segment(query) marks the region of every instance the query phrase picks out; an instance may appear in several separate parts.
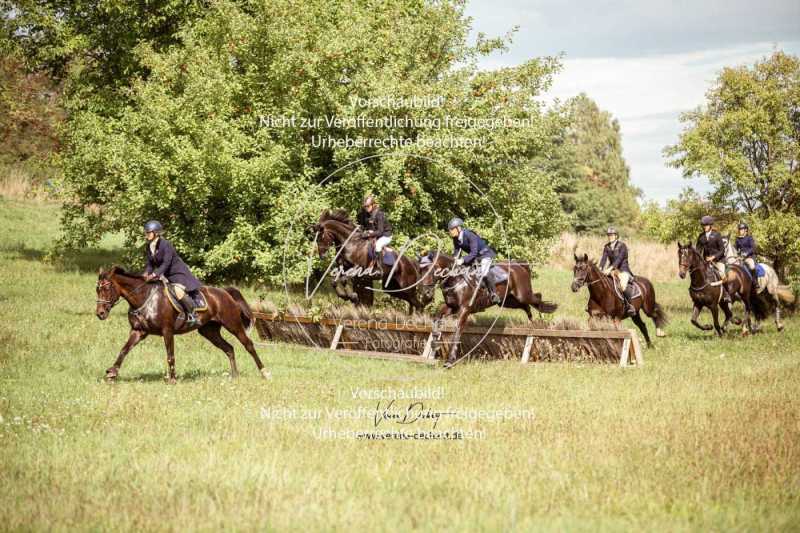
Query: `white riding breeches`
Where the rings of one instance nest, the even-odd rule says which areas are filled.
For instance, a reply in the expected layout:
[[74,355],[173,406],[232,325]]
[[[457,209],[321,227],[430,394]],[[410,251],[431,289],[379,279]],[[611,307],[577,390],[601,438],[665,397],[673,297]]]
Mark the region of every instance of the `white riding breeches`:
[[756,266],[754,259],[752,257],[748,257],[744,259],[744,262],[749,269],[751,270],[755,270]]
[[621,290],[624,292],[627,287],[631,277],[630,273],[623,271],[617,271],[617,275],[619,280]]
[[724,262],[714,262],[713,264],[719,274],[720,278],[721,279],[725,280],[726,271],[726,267]]
[[480,260],[479,269],[479,273],[481,278],[485,277],[489,272],[491,268],[492,264],[492,258],[487,257]]
[[392,240],[392,236],[382,236],[377,238],[375,244],[375,249],[376,253],[380,253],[384,246],[388,245]]

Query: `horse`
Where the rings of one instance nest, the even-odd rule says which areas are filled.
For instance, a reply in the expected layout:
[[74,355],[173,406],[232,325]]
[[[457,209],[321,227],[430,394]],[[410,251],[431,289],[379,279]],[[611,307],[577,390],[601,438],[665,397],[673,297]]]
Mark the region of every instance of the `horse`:
[[[573,292],[578,292],[583,285],[587,285],[589,292],[589,300],[587,306],[587,312],[592,318],[611,317],[617,322],[625,318],[625,306],[621,295],[617,289],[612,278],[602,273],[594,261],[590,261],[586,253],[581,257],[574,253],[575,263],[571,288]],[[640,310],[653,320],[656,328],[656,337],[665,337],[663,329],[668,321],[666,314],[656,300],[655,290],[649,279],[641,276],[632,276],[629,283],[635,283],[640,290],[638,295],[631,299],[631,303],[635,311],[634,315],[630,317],[641,332],[648,347],[652,347],[647,327],[640,315]]]
[[223,339],[220,332],[222,326],[236,337],[252,357],[263,378],[269,378],[269,373],[262,363],[246,330],[253,325],[253,316],[249,306],[238,289],[232,287],[220,288],[204,286],[200,289],[206,303],[206,309],[197,311],[198,322],[190,327],[184,322],[176,328],[176,319],[180,313],[175,308],[165,292],[166,287],[160,280],[148,281],[142,274],[130,273],[117,265],[106,271],[100,268],[96,289],[97,296],[96,316],[101,320],[105,320],[113,307],[123,299],[129,303],[128,319],[131,327],[128,339],[111,367],[106,370],[106,379],[111,382],[115,380],[126,356],[132,348],[151,334],[163,336],[167,354],[169,383],[176,383],[174,348],[174,335],[197,331],[226,354],[229,360],[232,378],[238,377],[233,346]]
[[[457,315],[457,326],[452,340],[452,344],[445,367],[450,368],[458,362],[457,354],[463,329],[470,315],[484,310],[494,305],[488,293],[468,267],[455,267],[455,258],[440,252],[430,252],[420,258],[420,266],[425,272],[422,279],[422,290],[426,298],[432,299],[436,284],[440,284],[444,302],[434,317],[437,321],[452,314]],[[533,307],[541,313],[552,313],[558,308],[557,304],[543,300],[541,294],[533,292],[531,286],[531,273],[528,264],[501,260],[497,264],[506,274],[509,279],[495,284],[497,294],[502,300],[500,307],[522,309],[530,321],[534,321],[530,308]]]
[[[392,268],[386,265],[376,270],[369,259],[370,239],[364,236],[358,227],[352,223],[347,213],[342,210],[326,210],[321,214],[318,223],[309,228],[315,236],[318,255],[322,259],[332,247],[336,254],[335,263],[345,282],[350,281],[356,289],[344,296],[355,303],[363,303],[358,288],[367,289],[370,303],[372,298],[371,284],[373,280],[379,279],[389,295],[405,301],[409,304],[409,313],[423,310],[432,299],[424,299],[417,289],[422,275],[419,265],[416,261],[398,253]],[[341,298],[341,281],[334,279],[334,289]],[[382,261],[379,256],[376,261]],[[353,296],[358,296],[357,302]]]
[[[765,263],[758,263],[765,275],[757,277],[753,284],[754,294],[752,295],[754,307],[774,305],[774,320],[779,333],[785,327],[781,321],[781,305],[793,305],[795,301],[795,295],[789,287],[781,284],[776,271],[769,265]],[[744,261],[735,251],[729,235],[722,238],[725,249],[725,261],[727,265],[738,265],[745,268]],[[763,294],[769,295],[769,300],[767,300]]]
[[[743,335],[752,332],[751,313],[752,307],[750,298],[752,287],[752,281],[749,274],[741,266],[732,266],[723,279],[719,279],[716,269],[710,264],[705,261],[700,252],[690,244],[683,245],[678,241],[679,276],[684,280],[688,272],[690,279],[689,293],[693,302],[693,310],[691,323],[701,330],[708,331],[713,327],[706,325],[701,325],[697,320],[703,307],[708,307],[711,312],[714,324],[714,328],[718,336],[722,336],[725,329],[733,317],[730,307],[722,298],[723,292],[723,284],[727,285],[730,296],[742,301],[745,307],[745,321],[740,321],[734,318],[733,323],[741,323]],[[725,320],[722,326],[719,325],[718,308],[722,308],[725,315]]]

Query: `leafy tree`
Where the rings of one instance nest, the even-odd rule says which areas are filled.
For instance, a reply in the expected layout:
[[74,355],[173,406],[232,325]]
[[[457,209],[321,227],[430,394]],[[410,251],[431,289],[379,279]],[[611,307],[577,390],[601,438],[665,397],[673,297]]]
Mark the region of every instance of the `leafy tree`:
[[619,123],[607,111],[601,111],[595,102],[583,93],[566,102],[568,126],[565,131],[564,153],[562,163],[565,167],[559,189],[564,209],[570,216],[570,222],[577,232],[599,232],[611,225],[629,228],[635,225],[639,215],[637,199],[642,193],[630,184],[629,169],[622,154],[622,144]]
[[749,222],[754,231],[761,253],[771,259],[780,273],[787,273],[787,267],[796,272],[800,253],[800,61],[797,57],[777,51],[770,57],[749,66],[724,68],[708,92],[706,105],[681,116],[686,128],[680,136],[678,143],[665,149],[671,165],[682,169],[686,177],[706,176],[715,188],[708,198],[715,208],[736,213]]
[[[96,241],[106,232],[124,230],[131,251],[141,244],[141,221],[159,217],[180,251],[205,278],[254,275],[263,281],[301,280],[309,238],[302,230],[326,207],[356,209],[364,192],[377,192],[402,240],[429,230],[441,232],[448,217],[459,214],[507,254],[532,261],[543,257],[548,242],[564,225],[553,179],[537,164],[551,152],[561,123],[557,114],[546,112],[537,98],[548,86],[559,65],[555,58],[534,59],[516,67],[486,73],[477,70],[477,58],[506,46],[508,40],[479,38],[475,45],[467,45],[469,26],[462,1],[389,3],[262,1],[211,1],[199,14],[186,2],[161,2],[132,31],[142,39],[125,38],[120,45],[108,43],[105,31],[71,22],[73,11],[46,15],[40,27],[71,28],[65,33],[41,30],[53,40],[52,50],[67,50],[66,71],[71,114],[65,131],[63,245],[78,246]],[[391,115],[409,118],[526,118],[524,128],[484,128],[474,125],[428,128],[416,125],[369,127],[357,124],[317,124],[312,127],[265,127],[260,117],[385,117]],[[364,109],[350,98],[438,96],[445,98],[440,108]],[[401,148],[316,146],[314,138],[386,138],[390,136],[409,138],[418,144]],[[172,22],[176,31],[150,32],[147,19],[182,6],[188,10]],[[103,24],[125,27],[138,8],[112,1]],[[440,149],[420,142],[446,141],[450,137],[480,140],[482,144],[466,148]],[[85,60],[86,52],[112,64],[98,68]],[[90,77],[73,75],[82,68],[99,69]]]

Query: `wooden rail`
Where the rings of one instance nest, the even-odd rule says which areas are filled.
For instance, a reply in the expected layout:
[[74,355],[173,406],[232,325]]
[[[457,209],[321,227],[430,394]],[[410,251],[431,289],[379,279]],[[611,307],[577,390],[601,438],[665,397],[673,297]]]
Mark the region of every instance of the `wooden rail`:
[[[383,319],[334,318],[317,318],[301,315],[290,315],[279,313],[253,312],[261,340],[284,340],[292,336],[291,342],[323,348],[322,343],[314,340],[308,329],[317,328],[315,335],[331,350],[343,355],[357,355],[377,358],[408,361],[433,364],[437,353],[436,344],[447,343],[446,338],[457,330],[454,324],[440,324],[436,329],[431,325],[391,323]],[[572,343],[603,341],[619,346],[619,364],[624,367],[634,363],[639,366],[643,364],[641,347],[636,333],[631,330],[575,330],[541,329],[499,325],[492,327],[471,325],[464,328],[463,336],[478,336],[500,342],[505,338],[524,338],[524,343],[519,354],[522,364],[541,359],[534,357],[536,341],[545,342],[562,340]],[[342,347],[365,340],[353,341],[360,332],[408,334],[414,339],[421,335],[426,336],[419,354],[379,350],[355,350]],[[303,333],[298,335],[296,331],[290,336],[284,329],[299,326]]]

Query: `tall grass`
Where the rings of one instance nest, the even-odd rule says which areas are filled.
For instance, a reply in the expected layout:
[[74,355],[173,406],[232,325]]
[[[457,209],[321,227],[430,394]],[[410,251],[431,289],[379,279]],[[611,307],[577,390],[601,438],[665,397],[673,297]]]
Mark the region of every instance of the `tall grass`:
[[[624,240],[628,247],[629,253],[629,263],[633,272],[637,275],[643,276],[653,281],[672,281],[676,279],[678,272],[678,263],[676,247],[664,245],[645,238],[633,237]],[[581,254],[586,253],[591,258],[599,261],[602,254],[603,247],[607,241],[606,236],[578,235],[571,233],[563,233],[551,250],[548,266],[560,269],[571,270],[574,265],[573,253]]]

